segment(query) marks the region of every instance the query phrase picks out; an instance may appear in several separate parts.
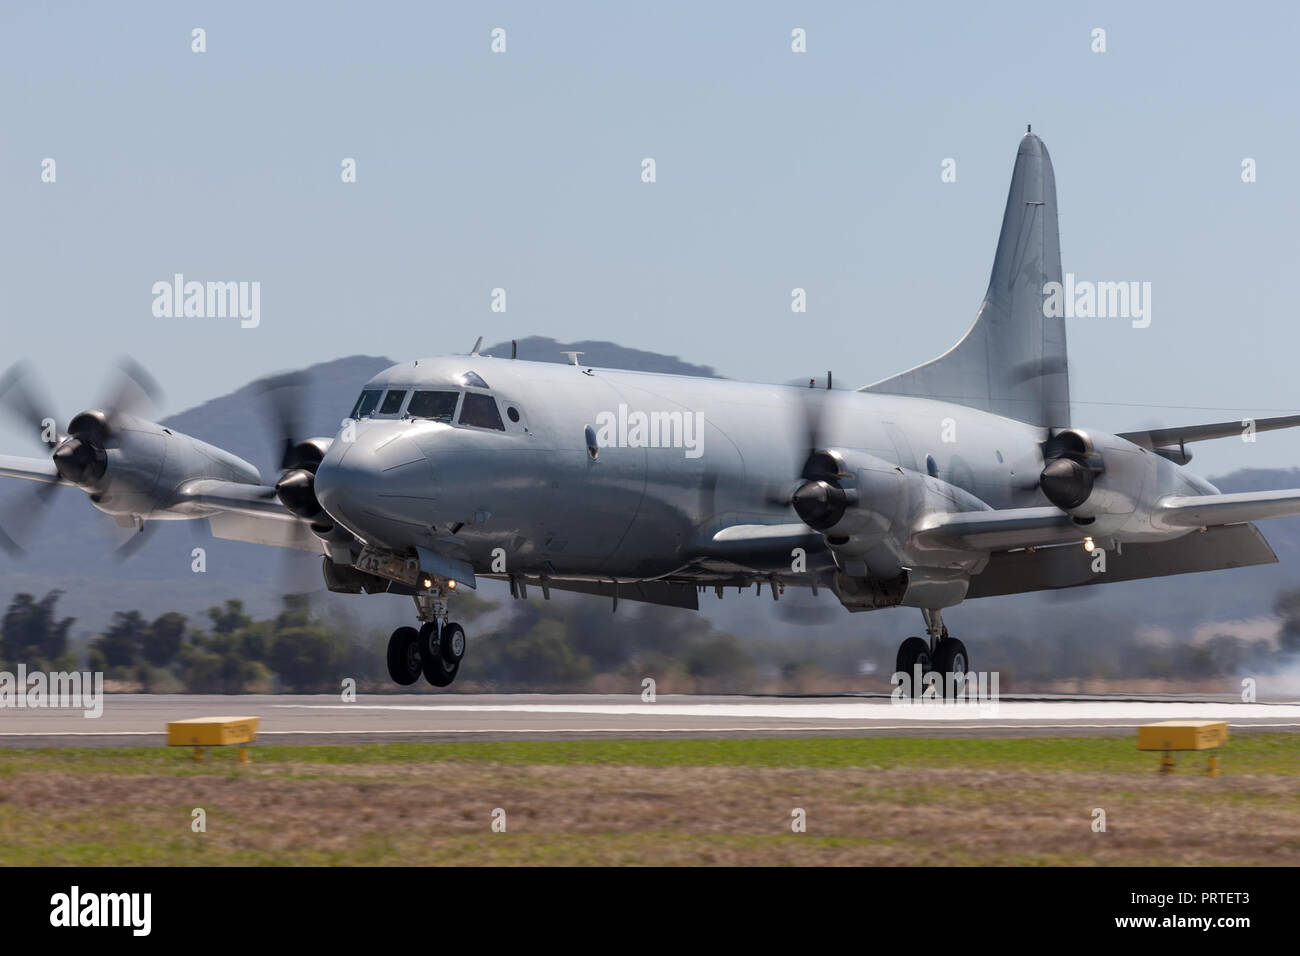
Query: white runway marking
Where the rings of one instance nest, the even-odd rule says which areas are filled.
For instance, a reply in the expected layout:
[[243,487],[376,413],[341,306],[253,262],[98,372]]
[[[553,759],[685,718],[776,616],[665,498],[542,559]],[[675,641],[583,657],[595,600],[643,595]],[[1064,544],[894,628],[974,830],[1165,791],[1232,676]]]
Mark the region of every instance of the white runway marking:
[[493,714],[511,713],[752,719],[861,721],[873,724],[883,721],[945,721],[998,718],[1003,720],[1056,722],[1098,720],[1153,721],[1167,719],[1228,720],[1250,718],[1292,718],[1300,721],[1300,704],[1244,704],[1128,701],[1094,702],[1041,702],[1003,701],[986,705],[892,705],[881,702],[809,704],[802,703],[686,704],[435,704],[273,704],[275,708],[353,712],[367,710]]
[[[309,730],[259,731],[258,738],[277,736],[336,736],[462,734],[580,734],[673,733],[688,734],[788,732],[793,729],[815,732],[843,731],[845,726],[818,725],[702,727],[698,726],[668,727],[476,728],[428,728],[365,730]],[[1114,724],[1000,724],[981,722],[970,724],[955,724],[944,728],[954,730],[1025,730],[1102,729],[1129,730],[1134,726],[1130,723]],[[50,731],[27,733],[0,733],[0,737],[80,737],[147,736],[166,737],[165,732],[151,731],[69,732]],[[1229,723],[1230,727],[1242,730],[1278,729],[1300,729],[1300,723]],[[907,730],[916,728],[914,724],[900,725],[872,724],[872,730]]]

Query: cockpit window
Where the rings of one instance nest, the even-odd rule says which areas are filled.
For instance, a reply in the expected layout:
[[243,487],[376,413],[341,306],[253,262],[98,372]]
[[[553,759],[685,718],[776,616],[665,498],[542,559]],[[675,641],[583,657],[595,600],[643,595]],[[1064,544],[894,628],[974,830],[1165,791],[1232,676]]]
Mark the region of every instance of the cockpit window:
[[416,390],[413,395],[407,409],[408,415],[415,418],[429,419],[450,424],[454,415],[459,394],[455,391],[432,391]]
[[504,431],[505,427],[503,423],[495,400],[491,395],[466,392],[459,419],[460,424]]
[[382,394],[382,390],[375,390],[367,389],[362,392],[355,405],[349,417],[353,419],[360,419],[372,413],[377,405]]
[[471,387],[485,388],[489,387],[485,381],[474,371],[467,371],[461,376],[460,380],[461,384]]
[[379,414],[396,414],[400,409],[405,399],[407,392],[402,389],[389,389],[379,410]]

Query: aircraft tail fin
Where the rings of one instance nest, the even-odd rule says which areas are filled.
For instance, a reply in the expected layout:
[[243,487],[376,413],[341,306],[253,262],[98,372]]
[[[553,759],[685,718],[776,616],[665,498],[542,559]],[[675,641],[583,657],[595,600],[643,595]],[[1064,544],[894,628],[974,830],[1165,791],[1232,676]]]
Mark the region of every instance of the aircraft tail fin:
[[1066,427],[1071,422],[1064,318],[1044,316],[1045,283],[1062,282],[1056,192],[1052,164],[1045,145],[1037,135],[1027,131],[1019,146],[988,289],[974,322],[956,346],[934,360],[860,389],[867,391],[947,400],[1041,426]]

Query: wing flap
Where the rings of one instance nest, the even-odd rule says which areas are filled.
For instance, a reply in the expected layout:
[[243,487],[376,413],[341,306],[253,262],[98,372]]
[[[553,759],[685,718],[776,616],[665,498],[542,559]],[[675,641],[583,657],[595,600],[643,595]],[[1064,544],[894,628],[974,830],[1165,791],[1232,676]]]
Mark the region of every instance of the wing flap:
[[970,599],[1045,590],[1067,588],[1275,563],[1277,558],[1260,532],[1251,524],[1234,524],[1211,528],[1203,534],[1188,534],[1171,541],[1125,544],[1120,552],[1110,551],[1104,575],[1092,571],[1092,557],[1081,548],[1058,547],[993,554],[983,572],[972,577],[966,597]]
[[324,554],[324,546],[320,539],[312,533],[307,523],[285,512],[279,515],[267,514],[253,515],[232,511],[213,514],[208,517],[209,527],[214,537],[223,539]]
[[207,516],[212,534],[218,538],[324,554],[324,543],[310,530],[309,522],[290,513],[279,500],[272,486],[245,484],[215,479],[202,479],[190,482],[179,490],[179,502],[200,506],[199,514],[212,510]]

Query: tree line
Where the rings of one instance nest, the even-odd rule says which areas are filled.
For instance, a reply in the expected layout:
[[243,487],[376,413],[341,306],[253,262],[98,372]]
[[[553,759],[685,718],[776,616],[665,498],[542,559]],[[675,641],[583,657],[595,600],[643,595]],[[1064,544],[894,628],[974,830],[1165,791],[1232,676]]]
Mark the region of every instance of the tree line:
[[[457,595],[455,616],[471,635],[466,664],[453,690],[637,692],[644,677],[654,677],[661,692],[741,692],[768,689],[855,690],[889,679],[897,639],[864,631],[853,616],[839,638],[812,637],[796,622],[787,623],[788,636],[739,639],[692,612],[626,602],[614,616],[606,602],[579,597],[499,603],[468,593]],[[104,629],[76,645],[69,636],[75,620],[58,614],[59,590],[40,597],[16,593],[0,622],[0,670],[98,670],[121,688],[155,692],[226,693],[269,692],[338,692],[346,678],[370,690],[395,690],[384,668],[388,630],[363,627],[338,607],[313,606],[307,595],[286,594],[276,615],[256,620],[238,599],[229,599],[193,619],[174,611],[149,619],[137,610],[115,612]],[[1300,587],[1280,593],[1273,610],[1280,623],[1276,640],[1241,638],[1227,633],[1202,642],[1149,643],[1113,631],[1094,634],[1085,641],[1063,635],[1002,633],[964,636],[978,668],[1002,672],[1004,691],[1058,678],[1216,678],[1274,671],[1300,659]],[[482,628],[470,625],[488,614]]]

